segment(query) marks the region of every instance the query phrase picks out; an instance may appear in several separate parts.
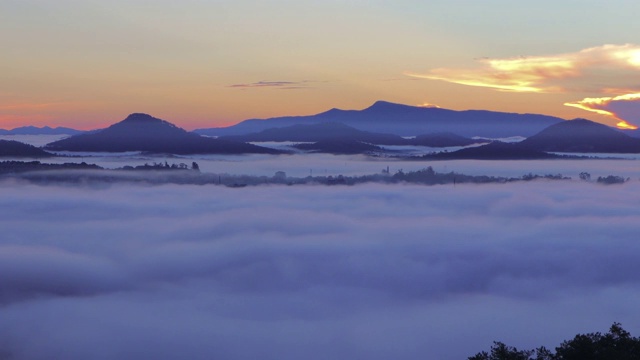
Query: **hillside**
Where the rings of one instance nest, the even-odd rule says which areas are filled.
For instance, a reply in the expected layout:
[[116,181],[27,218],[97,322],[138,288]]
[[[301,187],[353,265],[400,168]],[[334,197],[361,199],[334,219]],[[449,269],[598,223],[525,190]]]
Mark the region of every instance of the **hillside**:
[[397,135],[376,133],[359,130],[350,126],[341,123],[329,122],[324,123],[310,124],[300,124],[279,128],[270,128],[257,133],[242,135],[220,137],[220,139],[226,139],[247,142],[255,142],[268,141],[281,142],[285,141],[304,142],[314,142],[332,140],[352,140],[375,144],[388,145],[402,145],[407,144],[407,140]]
[[0,140],[0,157],[20,157],[39,158],[50,157],[54,155],[34,146],[16,141],[10,140]]
[[520,146],[540,151],[563,152],[602,153],[640,153],[640,139],[631,137],[607,126],[584,119],[573,119],[575,120],[566,121],[550,126],[537,134],[526,139],[520,143]]
[[383,149],[377,146],[355,140],[350,140],[339,139],[335,140],[325,140],[312,143],[293,145],[298,149],[322,153],[327,153],[339,155],[340,154],[362,154],[370,152],[383,151]]
[[158,153],[187,154],[210,154],[279,153],[279,151],[235,141],[212,139],[188,132],[166,121],[141,113],[136,113],[130,115],[124,120],[97,132],[77,135],[47,144],[44,149],[55,151],[111,152],[140,151]]
[[495,141],[488,144],[480,146],[461,149],[453,152],[441,152],[433,154],[424,155],[423,158],[430,159],[449,160],[462,159],[485,160],[524,160],[545,159],[558,158],[559,156],[541,151],[526,148],[522,147],[517,144],[513,144]]
[[442,147],[465,146],[478,143],[485,142],[485,141],[476,140],[457,135],[449,132],[444,132],[442,133],[435,133],[419,135],[412,139],[408,139],[408,143],[412,145],[424,146],[433,147]]

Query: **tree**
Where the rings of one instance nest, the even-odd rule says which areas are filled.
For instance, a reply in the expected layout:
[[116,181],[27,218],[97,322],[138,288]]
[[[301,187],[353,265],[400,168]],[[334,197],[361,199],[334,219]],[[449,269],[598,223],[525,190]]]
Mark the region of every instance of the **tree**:
[[490,348],[490,353],[484,352],[479,353],[474,356],[468,358],[468,360],[550,360],[552,359],[550,351],[543,347],[533,350],[519,350],[514,347],[508,346],[501,342],[494,342],[494,345]]
[[608,333],[604,334],[599,333],[579,334],[572,339],[564,342],[559,346],[555,348],[555,353],[543,347],[533,350],[519,350],[500,342],[494,342],[489,353],[484,351],[468,358],[468,360],[640,360],[640,338],[632,337],[630,333],[624,330],[619,323],[613,323]]
[[609,333],[603,335],[599,332],[587,334],[578,334],[571,340],[563,342],[556,350],[555,360],[635,360],[640,359],[640,338],[631,337],[630,333],[624,330],[619,323],[614,323],[610,328]]

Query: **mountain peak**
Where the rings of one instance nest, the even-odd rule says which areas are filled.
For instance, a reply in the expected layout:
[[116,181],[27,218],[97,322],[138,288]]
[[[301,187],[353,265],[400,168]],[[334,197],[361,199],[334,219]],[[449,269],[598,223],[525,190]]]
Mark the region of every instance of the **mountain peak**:
[[590,120],[582,118],[573,118],[575,119],[567,120],[575,124],[579,123],[588,124],[594,124],[603,125]]
[[369,107],[363,110],[365,112],[371,112],[384,114],[396,112],[401,113],[423,113],[424,108],[416,106],[408,105],[379,100],[377,101]]
[[368,108],[366,109],[390,109],[404,107],[412,107],[408,105],[407,105],[389,102],[388,101],[378,100]]
[[145,128],[150,126],[154,128],[160,127],[178,129],[182,130],[177,126],[167,121],[157,118],[145,113],[133,113],[129,115],[122,121],[111,126],[115,126],[119,127],[128,125],[129,126],[144,126]]
[[148,114],[144,113],[133,113],[129,115],[122,121],[133,122],[165,122],[162,120],[154,117]]

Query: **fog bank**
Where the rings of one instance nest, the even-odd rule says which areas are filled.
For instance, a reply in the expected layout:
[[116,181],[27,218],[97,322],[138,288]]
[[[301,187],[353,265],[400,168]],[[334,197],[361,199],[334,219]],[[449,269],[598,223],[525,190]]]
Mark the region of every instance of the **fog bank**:
[[635,300],[640,296],[640,244],[636,241],[640,219],[640,185],[636,180],[616,187],[582,182],[535,182],[497,185],[430,186],[388,185],[223,188],[214,186],[113,186],[102,189],[11,184],[0,184],[0,288],[0,353],[19,359],[138,359],[142,358],[243,359],[390,359],[463,359],[489,347],[495,339],[526,349],[541,345],[553,346],[580,332],[604,331],[616,320],[634,335],[640,334],[640,317]]

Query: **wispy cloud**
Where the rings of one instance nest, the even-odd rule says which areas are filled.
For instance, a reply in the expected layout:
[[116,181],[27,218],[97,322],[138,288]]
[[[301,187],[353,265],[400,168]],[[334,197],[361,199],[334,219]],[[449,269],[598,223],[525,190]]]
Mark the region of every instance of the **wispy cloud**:
[[623,45],[606,45],[584,49],[577,52],[553,55],[504,58],[483,58],[478,60],[479,66],[465,69],[451,68],[437,68],[423,74],[409,72],[405,74],[413,77],[436,80],[465,85],[490,88],[501,91],[537,93],[567,93],[584,92],[600,94],[614,94],[618,96],[588,98],[578,101],[564,104],[611,117],[618,121],[618,127],[629,129],[636,127],[629,122],[637,119],[629,109],[633,107],[636,113],[640,86],[637,80],[640,74],[640,45],[625,44]]
[[227,87],[244,89],[255,88],[272,88],[285,90],[306,89],[313,87],[310,84],[318,82],[318,81],[305,80],[301,81],[260,81],[252,83],[231,84]]
[[[640,68],[640,45],[626,44],[624,45],[606,45],[589,48],[577,52],[546,56],[537,56],[505,58],[484,58],[477,60],[480,66],[468,69],[444,68],[434,69],[424,74],[408,72],[405,74],[415,77],[435,80],[439,80],[471,86],[487,87],[502,91],[529,92],[543,93],[548,92],[561,92],[574,91],[586,83],[588,87],[580,90],[595,90],[594,85],[589,83],[589,79],[599,79],[613,72],[627,71],[635,74]],[[596,90],[603,91],[604,88]]]
[[565,103],[564,105],[578,108],[614,118],[619,121],[616,125],[622,129],[638,129],[638,126],[629,123],[627,120],[636,121],[640,121],[640,93],[633,93],[612,97],[588,98],[578,101]]

